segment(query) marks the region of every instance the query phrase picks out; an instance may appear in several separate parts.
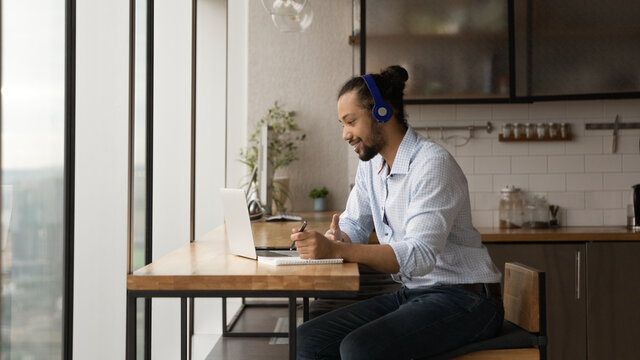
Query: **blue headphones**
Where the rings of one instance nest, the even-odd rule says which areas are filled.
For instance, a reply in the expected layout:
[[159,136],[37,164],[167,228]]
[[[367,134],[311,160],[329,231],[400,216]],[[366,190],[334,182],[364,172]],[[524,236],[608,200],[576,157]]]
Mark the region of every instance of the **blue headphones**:
[[373,116],[377,121],[382,123],[387,122],[390,118],[392,114],[392,110],[390,106],[386,103],[384,101],[380,93],[372,76],[368,74],[361,76],[364,80],[372,96],[374,101],[374,105],[372,111]]

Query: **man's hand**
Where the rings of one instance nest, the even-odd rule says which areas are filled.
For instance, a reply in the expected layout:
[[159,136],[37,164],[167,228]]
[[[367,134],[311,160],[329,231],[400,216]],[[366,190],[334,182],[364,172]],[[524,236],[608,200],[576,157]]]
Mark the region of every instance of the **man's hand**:
[[325,233],[325,237],[330,240],[338,242],[344,242],[344,239],[342,231],[340,230],[339,223],[339,215],[335,214],[334,214],[332,218],[332,223],[331,221],[330,229]]
[[299,253],[301,258],[306,259],[334,258],[337,244],[316,231],[308,230],[299,233],[298,229],[292,229],[291,241],[295,241],[296,248]]

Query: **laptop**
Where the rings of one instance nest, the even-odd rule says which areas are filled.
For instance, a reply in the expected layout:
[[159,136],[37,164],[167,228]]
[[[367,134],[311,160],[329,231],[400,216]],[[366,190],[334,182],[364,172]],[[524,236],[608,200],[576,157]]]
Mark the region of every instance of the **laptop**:
[[343,259],[300,259],[298,251],[288,250],[256,250],[253,237],[245,193],[242,189],[221,188],[220,191],[226,228],[227,240],[231,254],[257,260],[261,262],[277,265],[313,264],[330,263],[341,263]]

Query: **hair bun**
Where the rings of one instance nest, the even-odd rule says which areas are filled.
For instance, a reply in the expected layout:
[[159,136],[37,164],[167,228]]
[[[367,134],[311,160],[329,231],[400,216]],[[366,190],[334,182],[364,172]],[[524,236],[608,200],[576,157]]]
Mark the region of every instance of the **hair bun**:
[[405,83],[408,79],[408,72],[402,67],[398,65],[393,65],[388,67],[381,72],[381,76],[388,78],[391,82],[396,83]]

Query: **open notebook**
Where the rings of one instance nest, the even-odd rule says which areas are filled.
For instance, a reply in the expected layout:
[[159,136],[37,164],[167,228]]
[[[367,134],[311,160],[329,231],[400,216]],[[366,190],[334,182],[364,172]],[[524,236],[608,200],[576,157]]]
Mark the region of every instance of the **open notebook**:
[[344,259],[301,259],[297,251],[282,251],[256,250],[255,248],[251,226],[245,194],[242,189],[237,189],[221,188],[220,193],[225,221],[227,240],[231,254],[248,258],[256,259],[261,263],[276,265],[324,264],[342,263]]

